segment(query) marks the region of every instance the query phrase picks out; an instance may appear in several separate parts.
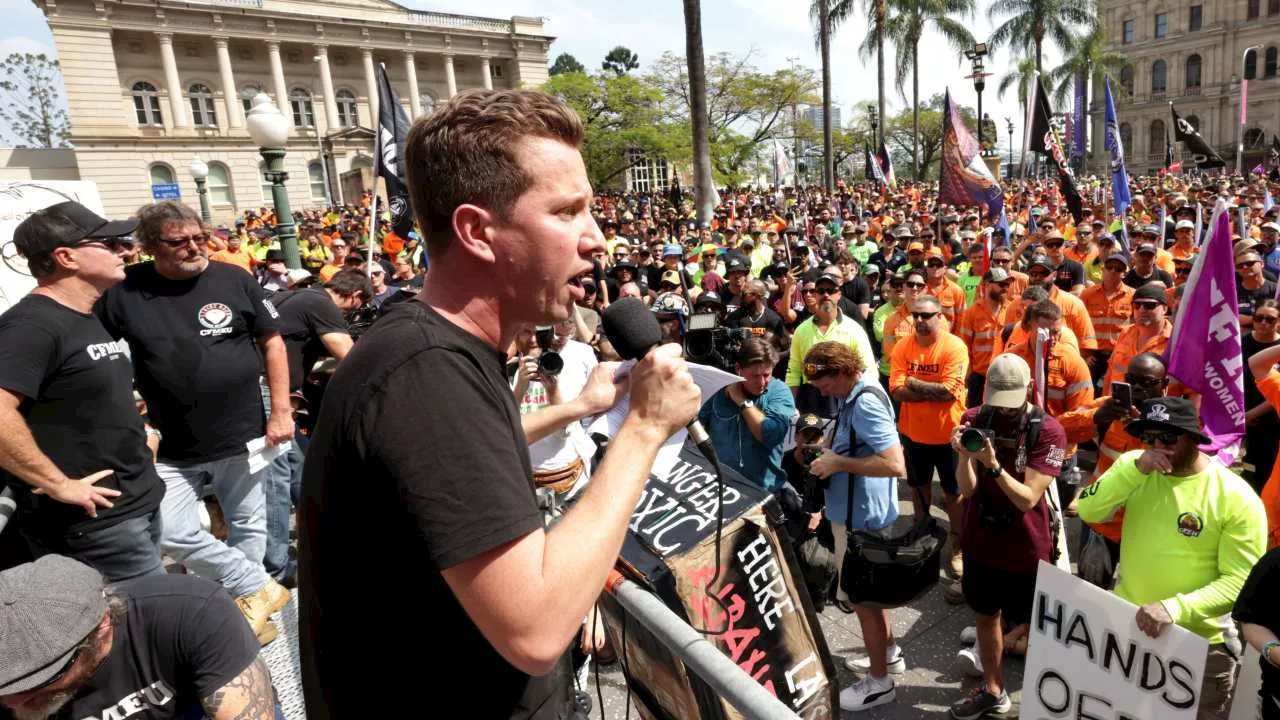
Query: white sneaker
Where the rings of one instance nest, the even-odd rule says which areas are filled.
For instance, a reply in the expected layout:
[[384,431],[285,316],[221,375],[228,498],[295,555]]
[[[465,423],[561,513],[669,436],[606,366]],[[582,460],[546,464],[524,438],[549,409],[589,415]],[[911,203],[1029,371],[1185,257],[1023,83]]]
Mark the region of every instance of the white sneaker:
[[[886,650],[886,664],[888,673],[894,675],[902,675],[905,671],[905,657],[900,648],[895,644]],[[845,657],[845,667],[856,674],[867,676],[871,671],[871,665],[869,656],[864,654]]]
[[956,663],[961,672],[965,675],[971,677],[982,677],[983,673],[983,668],[980,656],[977,648],[963,648],[957,654]]
[[976,626],[967,626],[960,632],[959,640],[962,645],[969,646],[973,646],[977,644]]
[[845,711],[858,712],[889,703],[896,699],[895,683],[887,677],[878,679],[869,676],[840,691],[839,698],[840,708]]

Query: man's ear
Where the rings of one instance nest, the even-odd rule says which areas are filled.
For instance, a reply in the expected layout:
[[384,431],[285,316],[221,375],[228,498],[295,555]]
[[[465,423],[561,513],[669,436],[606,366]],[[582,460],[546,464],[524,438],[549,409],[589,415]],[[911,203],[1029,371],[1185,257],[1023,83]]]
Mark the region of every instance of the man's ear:
[[474,204],[462,204],[455,209],[452,216],[454,238],[459,244],[459,249],[484,262],[492,264],[495,260],[492,243],[495,232],[495,217],[490,210]]

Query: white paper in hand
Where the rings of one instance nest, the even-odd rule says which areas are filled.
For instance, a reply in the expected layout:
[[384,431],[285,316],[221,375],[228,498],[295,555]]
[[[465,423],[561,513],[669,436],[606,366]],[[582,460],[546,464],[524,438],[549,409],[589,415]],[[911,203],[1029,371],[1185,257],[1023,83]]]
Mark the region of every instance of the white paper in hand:
[[[703,404],[713,395],[728,385],[745,380],[741,377],[712,366],[688,363],[688,367],[694,381],[701,391]],[[612,438],[621,426],[629,411],[629,394],[621,399],[615,406],[593,420],[588,426],[588,432]],[[678,460],[680,451],[688,432],[682,428],[660,448],[651,472],[661,476],[668,473]],[[626,361],[619,368],[617,377],[621,378],[629,374],[635,361]]]
[[250,474],[256,474],[262,470],[281,454],[291,449],[291,440],[272,447],[268,447],[266,437],[262,436],[246,443],[246,448],[248,452],[248,459]]

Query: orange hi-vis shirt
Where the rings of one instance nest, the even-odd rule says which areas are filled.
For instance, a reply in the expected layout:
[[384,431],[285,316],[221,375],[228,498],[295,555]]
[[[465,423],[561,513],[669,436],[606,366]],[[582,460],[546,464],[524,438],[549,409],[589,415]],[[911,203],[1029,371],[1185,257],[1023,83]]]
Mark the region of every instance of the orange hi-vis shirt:
[[[1053,342],[1048,359],[1044,410],[1055,418],[1088,404],[1094,400],[1093,380],[1087,364],[1077,349],[1064,342]],[[1035,353],[1033,343],[1023,343],[1012,347],[1007,351],[1021,356],[1034,371],[1035,365]],[[1069,442],[1067,449],[1067,457],[1076,452],[1075,442]]]
[[[1079,342],[1079,347],[1081,351],[1098,349],[1098,342],[1091,318],[1081,299],[1073,294],[1062,291],[1053,285],[1049,292],[1049,298],[1061,311],[1063,324],[1070,328]],[[1025,311],[1023,305],[1019,304],[1011,310],[1007,319],[1010,323],[1020,321]]]
[[1091,319],[1096,334],[1098,350],[1111,352],[1122,330],[1130,321],[1132,314],[1131,304],[1135,289],[1121,283],[1116,291],[1109,295],[1101,283],[1085,289],[1080,297]]
[[965,344],[969,350],[970,372],[984,376],[991,362],[1003,349],[1001,333],[1005,325],[1005,317],[1013,302],[1006,299],[993,314],[986,300],[979,300],[962,314],[956,328],[956,334]]
[[1187,248],[1182,247],[1180,244],[1176,244],[1169,249],[1170,256],[1175,260],[1194,259],[1195,255],[1199,253],[1199,248],[1193,244]]
[[[1262,491],[1261,498],[1265,507],[1267,516],[1267,528],[1268,548],[1280,547],[1280,462],[1273,468],[1272,473]],[[1256,382],[1256,387],[1265,399],[1275,407],[1280,407],[1280,371],[1273,369],[1266,377]]]
[[1064,246],[1064,256],[1083,265],[1087,264],[1097,257],[1097,252],[1096,248],[1090,245],[1085,253],[1080,253],[1074,244],[1069,246]]
[[[1018,322],[1014,327],[1008,339],[1003,344],[1004,351],[1008,351],[1016,346],[1028,343],[1029,336],[1026,330]],[[1056,342],[1065,344],[1079,351],[1079,341],[1069,327],[1061,326],[1058,329],[1059,335]]]
[[951,325],[955,325],[959,315],[964,312],[966,305],[966,296],[963,289],[956,282],[944,277],[937,286],[926,287],[925,292],[937,298],[941,307],[941,311]]
[[899,417],[899,428],[902,434],[918,444],[949,444],[951,431],[957,426],[965,410],[966,380],[968,369],[968,349],[960,338],[948,332],[938,334],[934,342],[926,348],[919,345],[914,333],[895,345],[891,361],[890,393],[906,386],[908,377],[925,382],[942,384],[951,394],[951,400],[935,401],[902,402]]
[[209,259],[215,261],[235,265],[242,268],[247,272],[252,272],[252,266],[255,261],[255,256],[243,246],[238,252],[226,248],[210,254]]
[[[1144,448],[1141,441],[1124,430],[1126,422],[1113,421],[1108,427],[1101,440],[1094,470],[1086,486],[1096,481],[1123,453]],[[1101,397],[1088,404],[1063,414],[1057,418],[1066,431],[1068,442],[1075,444],[1095,439],[1097,430],[1094,421],[1095,414],[1107,401],[1108,397]],[[1124,516],[1122,507],[1110,521],[1088,524],[1091,528],[1113,542],[1120,542]]]
[[[908,302],[903,302],[885,320],[882,343],[882,355],[887,358],[891,358],[897,342],[905,338],[913,336],[915,331],[915,320],[910,314]],[[951,323],[947,320],[944,328],[948,333],[951,329]]]
[[1110,395],[1111,382],[1122,381],[1132,358],[1143,352],[1150,352],[1163,356],[1172,332],[1173,324],[1166,317],[1158,333],[1139,345],[1138,334],[1141,328],[1136,325],[1130,325],[1123,330],[1116,342],[1103,383],[1103,395]]

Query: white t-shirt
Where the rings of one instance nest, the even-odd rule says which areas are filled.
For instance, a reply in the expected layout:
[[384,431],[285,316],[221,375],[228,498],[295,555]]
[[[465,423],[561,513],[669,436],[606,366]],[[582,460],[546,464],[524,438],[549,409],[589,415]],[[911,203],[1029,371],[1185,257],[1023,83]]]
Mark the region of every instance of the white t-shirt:
[[[561,470],[581,456],[571,439],[572,434],[582,434],[585,438],[585,432],[580,423],[572,423],[564,429],[547,436],[529,446],[531,462],[535,471]],[[594,352],[589,345],[570,339],[559,352],[564,363],[564,367],[558,377],[559,391],[561,402],[573,400],[580,394],[597,362]],[[522,414],[547,406],[546,390],[537,380],[531,382],[519,404]]]

